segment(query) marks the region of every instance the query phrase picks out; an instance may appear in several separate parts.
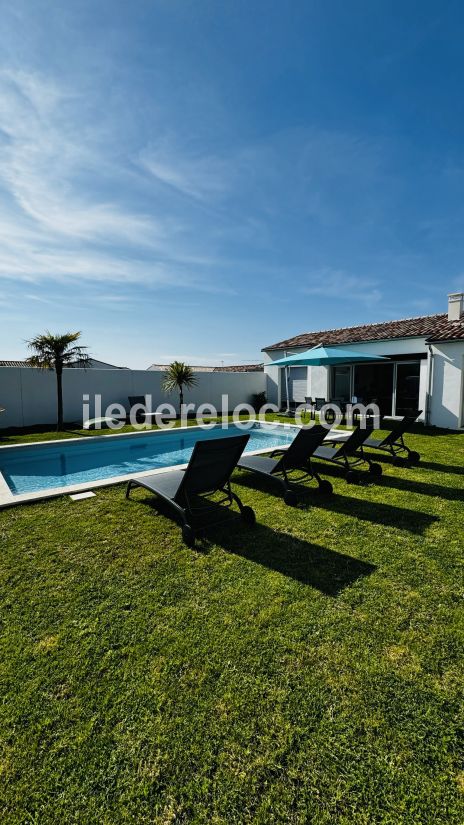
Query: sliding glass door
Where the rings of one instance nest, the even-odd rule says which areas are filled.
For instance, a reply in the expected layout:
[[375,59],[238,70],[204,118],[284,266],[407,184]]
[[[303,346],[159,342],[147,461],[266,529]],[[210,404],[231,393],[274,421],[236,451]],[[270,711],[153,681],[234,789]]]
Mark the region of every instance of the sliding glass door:
[[397,362],[396,367],[395,408],[395,414],[401,416],[418,409],[419,397],[420,362]]
[[366,404],[371,403],[378,404],[381,415],[391,415],[393,408],[393,385],[394,363],[379,364],[360,364],[355,366],[354,387],[354,395],[360,403]]
[[358,402],[363,404],[376,403],[379,407],[381,415],[385,416],[392,415],[402,416],[418,408],[419,400],[420,361],[401,361],[393,362],[357,364],[350,366],[333,366],[331,374],[331,400],[349,402],[354,395]]

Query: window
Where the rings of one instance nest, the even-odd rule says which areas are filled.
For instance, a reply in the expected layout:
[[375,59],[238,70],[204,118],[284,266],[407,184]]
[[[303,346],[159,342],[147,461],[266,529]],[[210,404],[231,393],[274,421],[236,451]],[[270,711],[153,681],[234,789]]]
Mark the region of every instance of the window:
[[351,366],[333,366],[332,381],[332,387],[331,398],[334,400],[340,400],[348,403],[351,399],[350,387],[351,387]]

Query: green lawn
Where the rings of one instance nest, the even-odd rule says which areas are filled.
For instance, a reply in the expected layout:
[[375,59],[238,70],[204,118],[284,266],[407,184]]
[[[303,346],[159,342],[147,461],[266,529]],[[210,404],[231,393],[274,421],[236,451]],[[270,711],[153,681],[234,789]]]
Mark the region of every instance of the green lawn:
[[0,821],[6,824],[104,825],[157,823],[261,823],[435,825],[464,822],[464,773],[459,748],[463,626],[462,589],[464,435],[418,430],[406,440],[424,456],[422,466],[407,470],[383,461],[384,477],[378,483],[352,487],[331,472],[335,496],[321,499],[307,486],[299,508],[287,508],[275,488],[237,472],[233,482],[245,502],[255,507],[258,523],[253,531],[235,520],[208,532],[195,551],[182,545],[179,527],[152,508],[149,493],[138,489],[127,502],[121,485],[99,490],[96,498],[74,503],[68,497],[0,511],[0,685]]

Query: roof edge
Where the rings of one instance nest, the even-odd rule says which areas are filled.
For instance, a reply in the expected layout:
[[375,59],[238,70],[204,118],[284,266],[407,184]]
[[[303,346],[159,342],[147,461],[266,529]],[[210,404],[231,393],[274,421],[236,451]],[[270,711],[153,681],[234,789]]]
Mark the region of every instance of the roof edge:
[[[326,344],[322,341],[318,344],[314,346],[344,347],[349,345],[373,343],[394,340],[398,340],[414,338],[426,338],[426,334],[412,334],[410,335],[403,335],[392,338],[391,336],[383,338],[376,338],[354,339],[338,343],[330,343]],[[274,349],[282,349],[287,348],[291,349],[296,348],[302,348],[309,349],[313,347],[306,344],[285,344],[282,343],[264,348],[260,351],[265,352]],[[319,333],[304,333],[302,335],[316,335]],[[334,332],[338,330],[333,330]]]
[[[330,335],[333,333],[348,332],[351,330],[360,330],[392,324],[399,324],[428,319],[446,319],[446,313],[434,313],[427,315],[413,316],[405,318],[388,320],[370,323],[352,325],[344,327],[316,330],[302,333],[266,346],[261,349],[262,352],[275,349],[280,349],[288,347],[303,347],[307,344],[292,344],[288,342],[302,337]],[[373,338],[362,338],[358,343],[365,343],[382,340],[390,340],[390,335],[383,339]],[[398,336],[398,338],[407,338],[426,337],[426,333],[422,334],[414,334]],[[358,339],[355,338],[351,340],[343,342],[344,344],[353,343],[357,343]],[[335,346],[337,344],[330,344]]]

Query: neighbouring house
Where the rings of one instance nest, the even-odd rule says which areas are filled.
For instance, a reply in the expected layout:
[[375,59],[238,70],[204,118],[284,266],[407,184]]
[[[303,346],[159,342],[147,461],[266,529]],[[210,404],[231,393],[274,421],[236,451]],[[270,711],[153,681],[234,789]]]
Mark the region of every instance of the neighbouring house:
[[[252,372],[263,372],[264,368],[263,362],[258,364],[247,364],[223,366],[211,366],[189,365],[194,372],[232,372],[237,373],[241,372],[245,373]],[[154,363],[147,368],[148,370],[157,371],[166,371],[168,364],[158,364]]]
[[321,345],[349,345],[350,350],[387,357],[388,361],[333,366],[291,367],[289,372],[288,391],[290,400],[302,402],[308,397],[347,401],[357,398],[360,402],[377,399],[383,415],[402,415],[407,409],[416,408],[423,409],[422,420],[434,426],[455,429],[464,427],[464,293],[454,293],[448,296],[448,313],[335,329],[304,333],[275,343],[263,348],[268,400],[281,406],[287,405],[285,369],[272,365],[277,359]]
[[[85,367],[87,369],[127,369],[129,368],[117,366],[92,358],[91,357]],[[16,360],[0,360],[0,367],[14,367],[27,368],[31,366],[26,361]],[[65,365],[64,369],[77,368],[82,368],[83,366],[82,362],[78,361]]]

